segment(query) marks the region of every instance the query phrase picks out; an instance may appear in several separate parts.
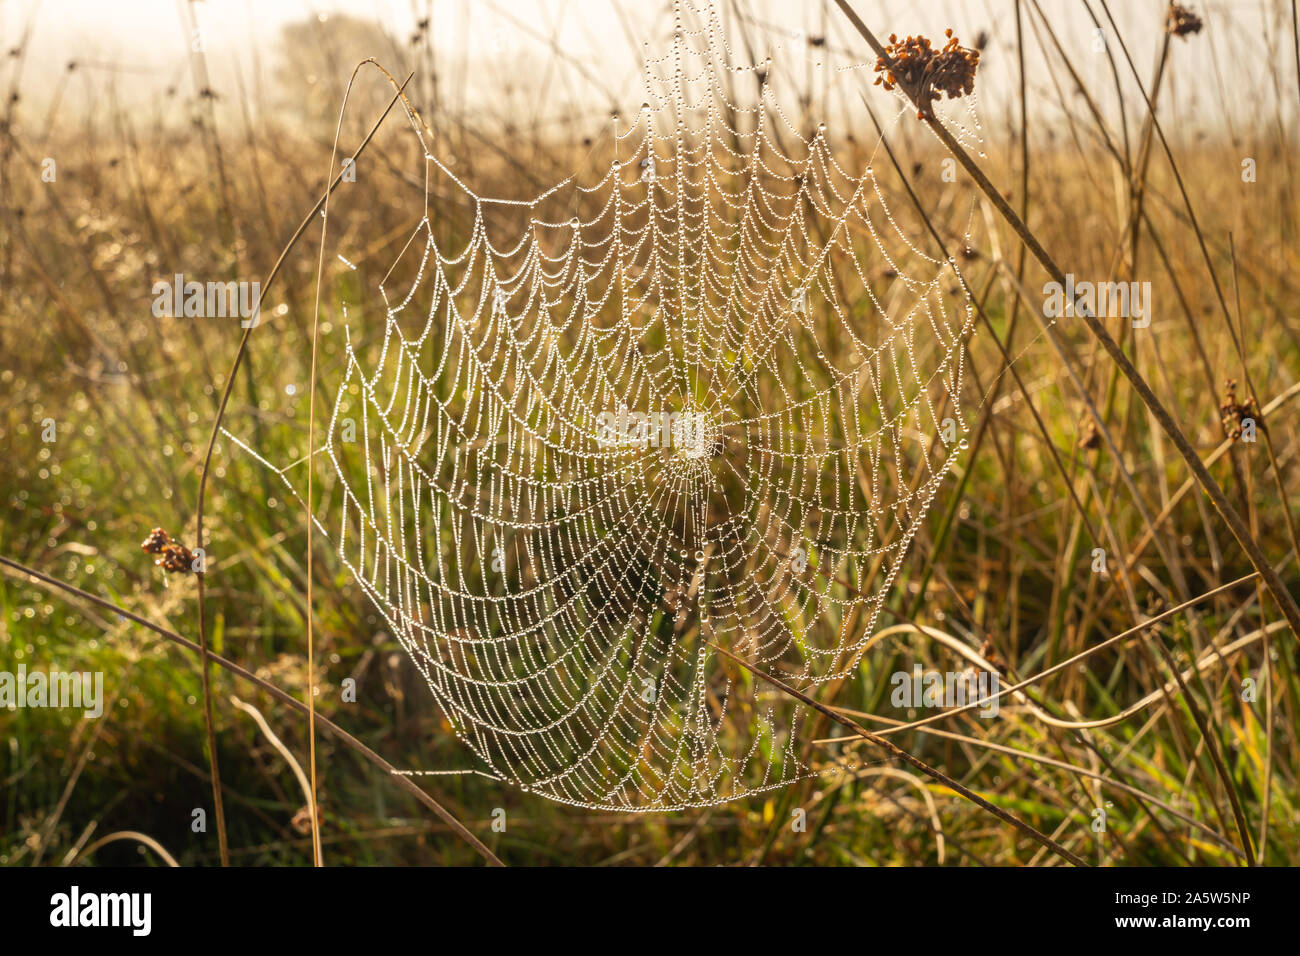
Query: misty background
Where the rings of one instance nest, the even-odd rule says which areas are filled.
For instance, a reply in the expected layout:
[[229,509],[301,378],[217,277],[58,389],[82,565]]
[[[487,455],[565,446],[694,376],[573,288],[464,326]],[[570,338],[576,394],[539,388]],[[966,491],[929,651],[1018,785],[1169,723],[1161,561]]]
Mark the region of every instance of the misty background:
[[[175,118],[169,100],[211,95],[218,109],[333,118],[355,63],[371,55],[400,77],[413,70],[413,99],[483,128],[528,122],[536,133],[573,139],[591,135],[616,112],[633,113],[642,102],[644,42],[657,53],[671,44],[671,0],[360,0],[352,3],[290,0],[0,0],[0,30],[5,56],[0,72],[12,121],[40,126],[47,115],[73,119],[114,106],[164,122]],[[1218,0],[1189,4],[1211,26],[1194,46],[1175,40],[1171,54],[1175,66],[1160,105],[1172,136],[1225,135],[1238,143],[1244,110],[1292,123],[1296,107],[1289,5],[1281,0]],[[834,131],[864,120],[857,97],[871,77],[872,54],[830,0],[794,4],[769,0],[718,0],[736,63],[772,55],[794,89],[811,89]],[[981,120],[1009,127],[1016,105],[1015,0],[860,0],[854,7],[879,36],[922,32],[938,40],[950,25],[965,45],[983,43],[978,90]],[[1113,123],[1119,123],[1117,83],[1131,104],[1142,100],[1118,44],[1112,44],[1118,78],[1103,51],[1094,16],[1111,32],[1099,0],[1038,0],[1064,50]],[[1081,113],[1084,105],[1046,67],[1042,48],[1051,44],[1026,0],[1027,81],[1036,130],[1053,137],[1062,129],[1062,100]],[[1162,0],[1120,0],[1109,4],[1144,82],[1151,78],[1167,6]]]

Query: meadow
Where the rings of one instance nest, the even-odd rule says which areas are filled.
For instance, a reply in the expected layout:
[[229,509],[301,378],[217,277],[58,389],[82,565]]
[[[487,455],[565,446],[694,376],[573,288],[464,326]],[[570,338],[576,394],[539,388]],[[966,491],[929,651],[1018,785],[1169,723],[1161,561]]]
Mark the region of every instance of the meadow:
[[[333,92],[300,93],[288,111],[249,110],[246,91],[208,89],[199,72],[130,110],[106,87],[85,110],[69,96],[28,105],[13,49],[0,141],[0,673],[38,667],[105,674],[102,718],[35,706],[0,713],[0,864],[25,865],[219,865],[212,782],[215,755],[231,865],[310,865],[314,841],[300,776],[308,761],[307,686],[316,684],[315,713],[351,736],[316,726],[314,757],[321,851],[325,864],[474,865],[483,855],[407,786],[413,781],[506,865],[1065,865],[1061,856],[904,761],[886,756],[834,717],[882,731],[917,717],[891,704],[891,674],[962,671],[976,656],[1012,683],[1039,675],[991,721],[972,709],[890,735],[891,742],[1094,866],[1225,866],[1300,863],[1300,691],[1296,634],[1282,606],[1144,398],[1081,318],[1049,305],[1052,276],[1002,210],[911,111],[880,140],[866,107],[830,131],[842,166],[874,166],[902,232],[936,257],[941,239],[961,268],[952,301],[977,301],[962,387],[967,443],[920,524],[875,627],[897,633],[863,655],[850,677],[809,691],[829,712],[810,712],[800,752],[819,774],[782,788],[700,809],[630,814],[564,805],[475,774],[395,778],[363,750],[402,770],[469,766],[447,716],[327,539],[315,535],[311,564],[301,501],[214,425],[229,384],[223,424],[275,463],[302,460],[311,398],[318,430],[330,421],[332,395],[311,388],[312,373],[336,383],[346,363],[345,319],[336,308],[357,282],[346,267],[324,275],[317,354],[312,353],[315,281],[341,241],[380,273],[400,253],[425,190],[439,203],[433,230],[451,248],[471,237],[475,213],[428,183],[399,106],[358,157],[358,199],[340,181],[338,237],[322,247],[316,210],[327,190],[338,103]],[[1071,280],[1132,284],[1144,314],[1102,319],[1118,348],[1173,420],[1290,595],[1300,595],[1300,199],[1294,178],[1300,98],[1293,5],[1278,4],[1280,32],[1230,40],[1234,55],[1269,60],[1266,87],[1190,108],[1169,89],[1204,66],[1217,17],[1197,31],[1125,35],[1104,50],[1115,85],[1089,87],[1076,68],[1091,38],[1055,35],[1036,3],[1004,1],[982,59],[1002,58],[1022,85],[985,126],[978,169]],[[609,160],[577,119],[555,128],[512,116],[490,123],[439,100],[419,34],[374,50],[431,127],[442,159],[483,194],[520,197],[572,173],[600,178]],[[268,297],[245,347],[240,315],[188,318],[155,308],[156,286],[179,272],[217,282],[260,282]],[[363,71],[339,140],[353,150],[393,100],[392,86],[374,69]],[[156,527],[212,563],[202,574],[165,572],[141,545]],[[320,33],[312,52],[344,81],[354,66]],[[833,42],[872,62],[868,41],[838,19]],[[870,3],[850,4],[881,39],[909,25],[874,22]],[[1191,132],[1197,108],[1229,118],[1217,130]],[[875,116],[898,108],[862,77]],[[887,291],[891,270],[877,261],[864,285]],[[198,642],[244,671],[201,663]],[[336,486],[321,478],[320,508],[337,507]]]

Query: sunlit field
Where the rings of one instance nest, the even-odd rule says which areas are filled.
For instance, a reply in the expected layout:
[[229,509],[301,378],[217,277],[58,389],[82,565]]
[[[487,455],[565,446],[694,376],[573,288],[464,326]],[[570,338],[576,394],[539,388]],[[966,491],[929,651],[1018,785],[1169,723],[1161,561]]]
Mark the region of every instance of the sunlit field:
[[581,4],[444,5],[392,22],[294,7],[232,49],[201,43],[220,5],[182,4],[163,69],[144,50],[108,61],[68,49],[48,56],[53,7],[5,9],[0,114],[0,860],[6,866],[312,865],[1285,866],[1300,863],[1300,632],[1300,202],[1296,182],[1300,50],[1291,3],[1253,6],[1249,28],[1230,3],[808,3],[796,11],[692,0],[646,7],[617,1],[585,14]]

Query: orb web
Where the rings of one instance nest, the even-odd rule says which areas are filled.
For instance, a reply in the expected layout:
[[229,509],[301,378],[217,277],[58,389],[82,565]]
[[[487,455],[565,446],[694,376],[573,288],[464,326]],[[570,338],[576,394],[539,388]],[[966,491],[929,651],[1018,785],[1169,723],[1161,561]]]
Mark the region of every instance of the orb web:
[[613,125],[604,175],[563,182],[533,198],[495,199],[475,194],[426,144],[427,128],[412,114],[427,183],[438,177],[473,211],[468,240],[439,237],[440,194],[426,188],[424,213],[390,274],[364,293],[379,302],[383,330],[366,329],[368,348],[354,347],[352,330],[322,449],[338,483],[320,526],[422,676],[451,728],[492,776],[552,799],[588,807],[647,810],[707,805],[790,783],[813,772],[800,739],[799,708],[712,650],[716,644],[798,686],[818,685],[853,674],[919,526],[962,443],[962,372],[972,310],[952,286],[954,265],[927,255],[891,212],[873,165],[845,169],[824,125],[801,129],[776,102],[768,60],[738,66],[715,5],[675,4],[674,35],[663,54],[646,56],[644,105]]

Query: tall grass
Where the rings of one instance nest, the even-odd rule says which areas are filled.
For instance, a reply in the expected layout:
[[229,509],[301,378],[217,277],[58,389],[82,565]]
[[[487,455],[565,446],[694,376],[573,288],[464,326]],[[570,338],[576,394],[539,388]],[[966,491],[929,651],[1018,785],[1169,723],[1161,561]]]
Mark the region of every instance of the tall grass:
[[[1,139],[0,236],[0,554],[49,577],[36,580],[8,565],[0,577],[0,672],[26,665],[105,672],[108,709],[98,722],[58,710],[17,710],[0,718],[0,863],[221,862],[215,822],[195,834],[191,814],[221,794],[231,863],[310,863],[315,851],[308,802],[276,739],[302,762],[308,755],[306,625],[313,629],[314,709],[326,727],[315,741],[320,853],[328,863],[473,863],[483,859],[459,824],[507,863],[1060,864],[1052,851],[906,764],[822,777],[696,814],[605,815],[540,801],[473,774],[399,778],[379,767],[455,770],[468,764],[420,679],[323,541],[308,551],[304,516],[269,473],[211,430],[226,403],[276,461],[305,454],[319,237],[315,211],[326,193],[333,124],[243,109],[217,111],[199,71],[189,91],[161,97],[153,117],[114,104],[82,116],[66,100],[41,114],[10,98]],[[896,162],[889,201],[921,242],[955,255],[981,315],[964,399],[979,411],[967,457],[914,543],[880,641],[822,706],[894,744],[1080,858],[1099,864],[1296,864],[1300,838],[1296,633],[1287,624],[1284,592],[1296,593],[1300,347],[1294,109],[1273,117],[1224,101],[1238,137],[1180,138],[1170,91],[1223,24],[1194,37],[1126,36],[1108,48],[1116,89],[1090,89],[1079,68],[1085,39],[1057,34],[1037,2],[1006,4],[1021,83],[1010,129],[989,126],[984,158],[965,166],[983,188],[975,247],[959,254],[972,184],[941,179],[947,149],[915,123],[888,143]],[[422,79],[409,94],[479,191],[507,196],[599,158],[571,131],[529,130],[504,151],[474,118],[454,114]],[[959,671],[975,657],[1026,683],[995,722],[964,712],[925,722],[889,704],[889,675],[913,664]],[[155,319],[148,314],[152,282],[173,272],[252,280],[274,275],[263,310],[273,320],[242,341],[237,321]],[[1102,327],[1113,349],[1077,321],[1046,325],[1039,289],[1057,272],[1153,284],[1152,328]],[[344,227],[370,239],[364,255],[389,263],[418,190],[408,143],[387,123],[367,147],[376,203]],[[208,574],[163,576],[138,544],[154,525],[212,553]],[[1263,411],[1259,442],[1232,441],[1221,421],[1228,378]],[[328,370],[342,361],[340,287],[322,289],[317,363]],[[826,769],[871,744],[828,717],[808,751]],[[354,150],[392,95],[377,81],[339,141]],[[861,165],[877,135],[866,106],[836,146]],[[451,245],[471,224],[453,209],[436,224]],[[1223,496],[1207,499],[1185,456],[1189,451]],[[854,4],[867,30],[909,32]],[[1288,57],[1272,61],[1273,85],[1294,91]],[[1260,36],[1257,52],[1281,49],[1295,36]],[[359,705],[340,703],[343,679],[357,681]],[[40,181],[43,157],[58,158],[57,182]],[[807,810],[807,832],[790,829],[791,809]],[[57,441],[40,440],[44,419],[57,421]],[[1107,573],[1092,572],[1096,547],[1106,549]],[[1256,182],[1241,179],[1244,157],[1256,160]],[[505,833],[490,828],[495,808],[506,810]],[[1104,2],[1092,11],[1119,38]],[[835,43],[867,42],[837,27]]]

